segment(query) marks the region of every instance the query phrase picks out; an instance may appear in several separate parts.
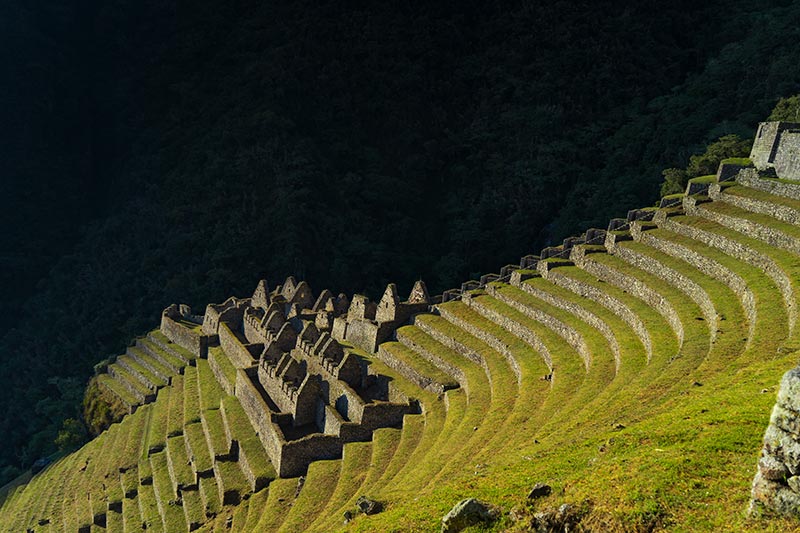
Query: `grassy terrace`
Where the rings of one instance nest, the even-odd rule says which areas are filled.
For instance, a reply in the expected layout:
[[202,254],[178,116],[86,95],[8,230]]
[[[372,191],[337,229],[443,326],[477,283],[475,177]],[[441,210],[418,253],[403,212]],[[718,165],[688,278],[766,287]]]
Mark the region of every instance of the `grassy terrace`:
[[673,217],[670,222],[696,229],[721,237],[745,247],[772,260],[783,273],[789,281],[791,292],[789,302],[797,308],[800,291],[800,258],[795,255],[785,253],[768,244],[728,228],[710,220],[699,217]]
[[149,354],[163,366],[169,369],[171,374],[177,373],[180,369],[184,367],[186,363],[183,359],[166,350],[160,342],[169,343],[164,336],[163,342],[152,331],[147,338],[138,339],[137,345],[144,352]]
[[224,392],[221,388],[209,366],[208,361],[204,360],[197,360],[197,378],[199,390],[200,407],[202,411],[219,408],[220,402]]
[[239,443],[240,464],[244,459],[253,474],[253,481],[255,485],[251,489],[260,488],[278,476],[265,451],[258,436],[254,431],[243,409],[235,397],[228,396],[222,401],[221,410],[232,437]]
[[440,369],[423,357],[416,353],[411,349],[398,342],[388,342],[381,345],[381,348],[386,351],[389,355],[421,376],[429,379],[445,388],[454,388],[458,386],[457,380]]
[[117,359],[114,365],[119,365],[124,367],[135,377],[147,387],[151,389],[158,387],[159,388],[164,386],[168,383],[149,369],[128,355],[120,355]]
[[756,343],[764,350],[775,350],[789,334],[788,318],[780,291],[771,278],[767,276],[759,269],[715,249],[684,236],[663,230],[652,231],[650,235],[666,242],[678,244],[717,262],[743,278],[748,288],[754,295],[757,314],[756,322],[753,326],[753,336],[749,343]]
[[[581,267],[553,259],[549,275],[531,277],[517,287],[497,282],[463,300],[439,305],[440,314],[420,315],[383,348],[427,378],[462,386],[438,396],[415,385],[374,355],[359,352],[373,372],[389,375],[394,389],[418,401],[423,412],[405,417],[403,428],[376,430],[371,442],[346,444],[342,459],[312,463],[302,487],[298,479],[276,479],[274,470],[238,399],[225,394],[216,377],[233,382],[236,370],[219,348],[210,348],[216,374],[207,360],[196,360],[154,331],[116,365],[125,380],[156,381],[168,370],[173,383],[161,389],[155,402],[143,406],[79,450],[60,459],[8,495],[0,508],[0,531],[75,531],[120,501],[121,511],[107,514],[107,531],[185,531],[190,527],[205,531],[428,531],[438,529],[441,516],[459,499],[474,496],[500,506],[505,513],[488,531],[524,531],[507,513],[512,507],[529,514],[566,503],[594,502],[584,525],[596,531],[789,531],[799,526],[790,520],[750,520],[743,516],[761,442],[781,374],[798,362],[800,344],[790,327],[800,292],[800,227],[771,216],[765,204],[800,212],[800,203],[730,183],[724,193],[764,204],[753,212],[722,201],[703,203],[692,217],[677,210],[633,241],[620,242],[614,254],[587,253]],[[362,494],[383,502],[385,511],[375,516],[358,515],[346,526],[342,516]],[[526,493],[536,481],[552,484],[553,494],[526,508]],[[105,387],[131,400],[133,394],[107,375]],[[736,293],[740,279],[753,299],[754,321],[747,318],[748,298]],[[782,242],[768,242],[766,230],[783,234]],[[550,373],[545,354],[552,358],[553,381],[541,379]],[[239,456],[228,456],[232,439],[238,443]],[[685,281],[669,282],[665,273],[678,273]]]
[[166,381],[168,377],[172,376],[175,372],[172,368],[164,364],[163,362],[142,349],[141,349],[137,343],[137,347],[129,347],[128,352],[129,356],[137,360],[141,365],[146,367]]
[[[795,248],[798,246],[796,242],[800,237],[800,228],[794,225],[780,221],[768,215],[745,210],[735,206],[720,201],[702,205],[701,214],[705,211],[722,215],[734,219],[739,219],[748,223],[766,233],[782,234],[786,240],[792,241]],[[762,240],[768,240],[760,234],[752,235]],[[787,247],[781,243],[775,243],[780,247]]]
[[209,347],[208,352],[209,361],[213,360],[215,364],[219,367],[226,380],[231,384],[234,384],[236,380],[236,368],[222,349],[221,347],[217,346],[213,347]]
[[180,358],[185,364],[195,360],[196,356],[184,348],[170,341],[161,331],[156,329],[152,331],[148,334],[148,338],[160,346],[162,350]]
[[769,204],[800,211],[800,200],[776,195],[763,191],[739,185],[733,185],[724,190],[725,194],[756,200],[765,204]]
[[[609,425],[613,422],[605,417],[604,405],[639,374],[644,371],[646,363],[646,355],[640,341],[627,325],[618,319],[611,321],[620,352],[620,369],[603,390],[587,402],[583,410],[588,414],[586,422]],[[550,305],[520,289],[508,285],[498,287],[498,295],[520,305],[535,307],[552,315],[579,331],[588,344],[593,355],[593,366],[589,372],[601,372],[600,365],[604,363],[606,372],[614,372],[608,356],[613,356],[609,342],[598,329],[584,322],[576,316]],[[574,294],[562,289],[558,293],[561,298],[574,298]],[[588,304],[584,299],[581,304]]]

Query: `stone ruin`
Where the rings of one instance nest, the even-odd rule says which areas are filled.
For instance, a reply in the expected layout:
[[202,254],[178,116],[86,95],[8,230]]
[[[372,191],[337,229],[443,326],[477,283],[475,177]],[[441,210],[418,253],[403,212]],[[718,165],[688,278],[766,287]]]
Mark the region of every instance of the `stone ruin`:
[[[407,323],[414,314],[430,311],[431,300],[423,281],[416,282],[407,301],[400,301],[395,284],[390,284],[377,305],[361,294],[350,299],[344,293],[336,296],[326,289],[315,298],[309,285],[290,278],[270,292],[266,281],[261,280],[250,298],[242,299],[232,297],[220,304],[209,304],[203,317],[192,315],[189,307],[172,305],[162,313],[162,331],[172,341],[209,360],[209,365],[223,388],[239,400],[280,476],[291,477],[304,474],[312,460],[340,458],[345,442],[370,440],[373,430],[383,427],[400,427],[405,414],[419,412],[417,403],[396,390],[390,378],[373,370],[369,357],[398,327]],[[235,383],[225,375],[217,346],[236,369]]]
[[778,177],[790,180],[800,180],[800,123],[784,122],[762,122],[759,126],[751,152],[750,159],[758,170],[763,171],[773,170]]

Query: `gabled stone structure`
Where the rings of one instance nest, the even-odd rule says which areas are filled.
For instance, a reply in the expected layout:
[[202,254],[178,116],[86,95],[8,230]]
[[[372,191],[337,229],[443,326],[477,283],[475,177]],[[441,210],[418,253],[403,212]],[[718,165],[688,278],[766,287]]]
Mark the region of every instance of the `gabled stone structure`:
[[417,281],[413,287],[408,299],[404,301],[400,301],[395,284],[389,283],[380,301],[376,304],[363,295],[355,295],[346,314],[335,318],[332,329],[332,336],[337,339],[346,341],[371,353],[376,353],[379,344],[389,339],[394,331],[400,326],[408,322],[413,315],[428,311],[432,303],[425,285],[422,281]]
[[[238,398],[278,473],[284,477],[302,475],[313,460],[340,458],[345,442],[369,440],[374,430],[381,427],[400,427],[405,415],[418,410],[416,403],[394,389],[389,378],[371,371],[368,361],[347,344],[343,345],[333,336],[334,324],[361,324],[377,338],[371,327],[385,336],[417,310],[427,310],[429,299],[425,286],[420,281],[415,287],[409,302],[399,302],[395,285],[390,285],[378,306],[359,294],[350,302],[345,295],[334,296],[330,291],[323,291],[316,299],[306,281],[297,282],[291,277],[270,293],[266,281],[260,281],[251,299],[230,298],[221,304],[208,305],[205,316],[188,323],[178,306],[170,306],[163,314],[177,339],[194,336],[205,341],[204,355],[224,389]],[[236,370],[235,382],[230,382],[218,361],[219,354],[208,355],[210,345],[212,350],[220,350]],[[186,342],[195,348],[198,342]]]

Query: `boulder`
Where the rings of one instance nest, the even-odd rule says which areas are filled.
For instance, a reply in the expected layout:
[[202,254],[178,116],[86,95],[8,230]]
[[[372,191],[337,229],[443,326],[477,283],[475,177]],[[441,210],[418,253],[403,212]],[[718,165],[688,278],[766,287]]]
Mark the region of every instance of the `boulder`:
[[356,506],[360,512],[366,515],[372,515],[381,512],[382,508],[382,504],[379,502],[368,498],[362,495],[357,499]]
[[495,519],[495,515],[487,505],[473,498],[469,498],[461,501],[457,504],[443,517],[442,522],[441,533],[456,533],[470,526],[483,522],[489,522]]
[[536,483],[529,493],[528,495],[528,499],[531,500],[547,496],[551,494],[552,489],[549,485],[542,483]]

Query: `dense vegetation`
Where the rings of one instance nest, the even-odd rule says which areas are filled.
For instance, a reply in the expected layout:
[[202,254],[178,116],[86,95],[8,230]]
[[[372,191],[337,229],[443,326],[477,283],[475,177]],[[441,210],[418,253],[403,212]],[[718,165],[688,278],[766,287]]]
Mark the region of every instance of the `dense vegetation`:
[[6,321],[0,347],[3,363],[0,428],[5,437],[0,462],[8,476],[50,449],[65,418],[76,417],[92,365],[156,323],[159,309],[176,300],[200,306],[233,294],[248,294],[260,276],[275,282],[289,273],[308,279],[314,287],[377,294],[389,279],[406,289],[420,276],[437,292],[578,231],[656,199],[665,167],[680,167],[710,141],[732,133],[747,138],[780,97],[800,90],[800,50],[795,45],[800,7],[787,1],[639,3],[433,3],[427,6],[302,1],[289,4],[257,2],[75,2],[51,0],[20,6],[3,5],[0,20],[11,45],[3,49],[13,82],[5,123],[3,200],[2,285]]

